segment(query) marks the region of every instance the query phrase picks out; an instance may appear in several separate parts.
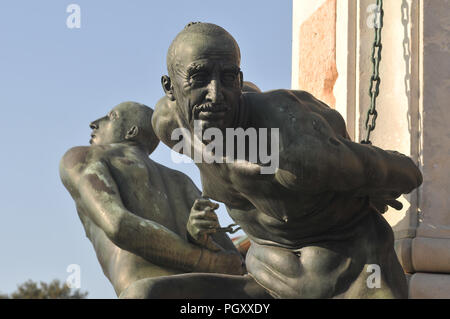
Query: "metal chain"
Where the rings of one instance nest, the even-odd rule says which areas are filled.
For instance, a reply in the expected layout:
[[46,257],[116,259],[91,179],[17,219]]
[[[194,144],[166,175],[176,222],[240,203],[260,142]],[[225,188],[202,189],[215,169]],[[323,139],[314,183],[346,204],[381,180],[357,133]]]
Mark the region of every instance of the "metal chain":
[[[216,231],[221,232],[230,232],[228,233],[232,234],[238,231],[239,230],[241,230],[241,227],[237,224],[231,224],[226,227],[220,228]],[[233,227],[235,227],[238,226],[237,228],[233,229]]]
[[376,5],[376,14],[374,15],[374,19],[375,39],[373,45],[371,58],[373,66],[373,72],[370,81],[369,93],[370,99],[370,107],[367,113],[365,122],[366,134],[366,138],[360,143],[367,144],[371,144],[370,137],[371,132],[375,129],[376,121],[378,114],[376,110],[376,100],[379,94],[379,89],[381,80],[379,72],[379,69],[381,58],[382,45],[381,40],[381,33],[383,26],[383,18],[384,14],[383,7],[383,0],[377,0]]

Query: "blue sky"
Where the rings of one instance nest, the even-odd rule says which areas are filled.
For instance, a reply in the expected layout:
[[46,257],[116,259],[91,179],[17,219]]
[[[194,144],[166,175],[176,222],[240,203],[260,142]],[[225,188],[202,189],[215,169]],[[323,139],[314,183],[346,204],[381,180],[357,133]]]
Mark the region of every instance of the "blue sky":
[[[244,78],[254,82],[263,90],[290,87],[291,71],[292,4],[290,0],[165,1],[131,0],[127,1],[49,0],[43,1],[1,0],[0,8],[0,133],[3,138],[0,165],[1,220],[0,225],[0,292],[9,293],[16,289],[16,285],[29,279],[37,281],[65,280],[69,274],[66,269],[71,263],[81,266],[81,290],[90,292],[88,298],[115,298],[114,291],[101,270],[90,242],[85,236],[71,197],[60,182],[58,168],[61,157],[72,146],[87,145],[90,133],[89,122],[103,115],[117,103],[132,100],[153,107],[163,93],[160,84],[161,75],[166,74],[165,59],[168,46],[177,33],[190,21],[212,22],[225,28],[235,37],[241,49]],[[171,162],[169,149],[161,144],[150,157],[155,161],[184,172],[200,187],[198,169],[192,164],[175,164]],[[72,2],[81,7],[81,29],[70,29],[66,27],[67,7]],[[221,204],[219,215],[224,226],[231,222]]]

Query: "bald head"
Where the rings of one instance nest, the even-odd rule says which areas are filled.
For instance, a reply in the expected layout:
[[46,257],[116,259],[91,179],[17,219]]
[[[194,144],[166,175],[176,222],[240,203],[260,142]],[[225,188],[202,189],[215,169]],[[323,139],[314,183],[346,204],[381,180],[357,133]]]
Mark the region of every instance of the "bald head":
[[123,115],[123,119],[127,128],[129,129],[135,126],[139,129],[136,136],[129,139],[133,139],[143,146],[147,149],[149,154],[158,146],[159,140],[156,136],[153,129],[151,122],[153,111],[150,107],[140,103],[128,101],[121,103],[112,109]]
[[226,52],[233,56],[238,66],[240,65],[240,50],[238,45],[234,38],[223,28],[214,24],[198,22],[191,22],[177,35],[170,45],[167,55],[167,68],[170,76],[172,76],[174,67],[182,62],[181,58],[183,57],[195,55],[196,53],[203,52],[214,53],[215,51],[219,54]]
[[189,23],[176,37],[170,46],[167,56],[167,64],[169,76],[162,76],[161,82],[167,97],[172,101],[176,101],[176,114],[183,126],[188,127],[193,131],[195,122],[204,130],[211,127],[223,129],[234,126],[233,122],[240,103],[243,75],[240,69],[240,50],[234,38],[224,29],[216,25],[208,23]]
[[150,154],[157,146],[159,141],[154,132],[151,122],[153,110],[147,106],[136,102],[123,102],[114,107],[107,115],[92,122],[90,126],[93,130],[91,143],[103,145],[105,144],[116,143],[127,141],[133,141],[140,145]]

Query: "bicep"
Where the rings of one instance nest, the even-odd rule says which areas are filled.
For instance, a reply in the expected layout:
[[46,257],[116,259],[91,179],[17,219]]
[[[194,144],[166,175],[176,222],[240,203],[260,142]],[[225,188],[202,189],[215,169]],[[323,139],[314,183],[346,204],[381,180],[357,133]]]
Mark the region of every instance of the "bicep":
[[350,146],[351,142],[344,137],[336,134],[324,121],[310,121],[314,123],[310,129],[305,130],[294,139],[285,149],[280,152],[280,156],[279,167],[275,175],[275,179],[281,184],[287,188],[293,190],[298,190],[310,193],[318,193],[326,191],[348,191],[362,186],[364,182],[364,168],[360,157]]
[[348,140],[350,140],[349,134],[348,134],[345,121],[341,114],[337,111],[328,107],[327,109],[323,109],[321,113],[319,113],[327,122],[331,128],[332,128],[334,133],[338,136]]
[[120,197],[118,188],[105,163],[99,161],[88,165],[81,174],[78,185],[79,197],[80,203],[92,221],[99,227],[109,236],[115,233],[119,226],[121,217],[126,210]]

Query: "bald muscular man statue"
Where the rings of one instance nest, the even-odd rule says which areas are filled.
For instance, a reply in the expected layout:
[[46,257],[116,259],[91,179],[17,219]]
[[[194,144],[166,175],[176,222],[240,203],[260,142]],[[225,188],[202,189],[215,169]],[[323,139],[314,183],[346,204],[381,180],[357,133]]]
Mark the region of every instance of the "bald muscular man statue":
[[[203,138],[208,128],[217,128],[223,132],[230,128],[279,130],[279,141],[266,146],[273,152],[278,153],[278,166],[271,174],[262,174],[263,161],[242,160],[231,162],[225,158],[221,161],[196,163],[200,170],[204,196],[225,203],[229,214],[249,236],[251,245],[246,257],[248,275],[226,277],[202,274],[158,279],[147,287],[149,297],[171,296],[169,287],[175,285],[180,288],[175,296],[189,297],[190,291],[205,281],[215,282],[215,286],[205,288],[202,297],[230,297],[228,287],[243,287],[256,281],[258,289],[253,296],[260,297],[264,292],[275,298],[407,298],[407,287],[405,277],[394,250],[393,230],[381,215],[387,204],[398,207],[396,200],[399,196],[410,192],[422,183],[421,173],[411,159],[399,153],[353,142],[349,139],[344,121],[340,114],[306,92],[294,90],[276,90],[265,92],[242,92],[243,75],[240,69],[240,50],[234,38],[223,28],[210,23],[192,23],[179,33],[170,46],[167,56],[168,76],[163,76],[162,81],[165,97],[158,102],[152,121],[155,132],[162,142],[173,148],[180,142],[172,136],[173,129],[182,128],[190,133],[187,140],[195,150],[199,141],[205,146],[212,141]],[[371,284],[373,275],[378,276],[378,285]],[[245,157],[249,158],[251,149],[247,145]],[[217,287],[227,287],[217,293]],[[211,215],[211,229],[215,227]]]
[[[92,133],[91,146],[74,147],[65,154],[60,164],[60,175],[63,183],[75,201],[78,213],[88,238],[92,243],[104,273],[113,285],[117,295],[146,298],[146,291],[141,288],[153,278],[191,272],[210,272],[239,275],[245,272],[241,258],[231,241],[225,233],[215,233],[210,237],[214,242],[208,240],[196,231],[195,225],[202,222],[202,216],[217,208],[217,204],[201,198],[201,193],[189,178],[180,172],[165,167],[153,161],[148,157],[159,143],[151,125],[152,109],[139,103],[125,102],[115,107],[105,116],[91,123]],[[189,235],[188,227],[193,235]]]

